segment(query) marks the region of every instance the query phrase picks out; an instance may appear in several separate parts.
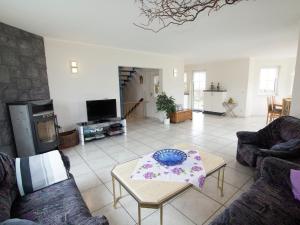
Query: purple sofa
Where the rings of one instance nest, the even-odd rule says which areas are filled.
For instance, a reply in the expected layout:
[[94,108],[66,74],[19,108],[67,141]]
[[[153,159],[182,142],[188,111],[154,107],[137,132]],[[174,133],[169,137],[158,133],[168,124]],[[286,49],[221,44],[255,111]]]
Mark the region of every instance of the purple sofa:
[[293,195],[290,179],[290,170],[295,169],[300,170],[300,165],[285,160],[269,157],[262,160],[262,166],[260,169],[260,177],[250,189],[244,193],[217,217],[210,225],[300,225],[300,201],[296,200]]
[[[108,225],[108,221],[104,216],[100,217],[92,217],[77,187],[72,175],[70,173],[70,178],[66,180],[50,186],[41,190],[34,192],[23,197],[19,196],[16,180],[14,159],[0,152],[0,222],[10,218],[18,218],[30,220],[43,225]],[[70,166],[67,156],[62,156],[65,165],[68,171]]]
[[[285,159],[290,161],[299,162],[300,156],[300,142],[296,143],[292,146],[288,141],[300,139],[300,120],[294,117],[288,116],[284,116],[279,118],[272,122],[264,128],[256,132],[251,132],[243,131],[237,132],[238,142],[237,153],[236,157],[238,162],[244,165],[257,168],[256,176],[260,175],[259,174],[259,169],[263,158],[268,157],[275,157]],[[274,146],[278,146],[276,150],[274,150]]]

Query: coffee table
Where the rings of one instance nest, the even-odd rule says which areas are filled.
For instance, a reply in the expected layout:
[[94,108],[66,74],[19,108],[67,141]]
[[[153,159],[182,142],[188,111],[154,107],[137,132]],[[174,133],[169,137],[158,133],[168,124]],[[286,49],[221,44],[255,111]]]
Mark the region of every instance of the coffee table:
[[[139,160],[137,159],[116,166],[111,172],[112,177],[114,208],[122,195],[121,191],[122,187],[137,201],[138,205],[138,225],[141,225],[141,208],[147,208],[160,209],[160,224],[163,225],[163,204],[167,202],[193,186],[192,184],[186,183],[173,182],[169,182],[150,180],[134,180],[130,178]],[[221,196],[223,196],[224,172],[226,164],[223,158],[203,151],[199,149],[198,150],[203,162],[204,168],[206,172],[206,178],[212,174],[218,170],[218,178],[217,187],[220,191]],[[119,184],[119,197],[116,197],[116,186],[115,181],[117,180]],[[187,148],[187,145],[180,145],[175,147],[184,150]],[[195,149],[194,145],[192,149]]]

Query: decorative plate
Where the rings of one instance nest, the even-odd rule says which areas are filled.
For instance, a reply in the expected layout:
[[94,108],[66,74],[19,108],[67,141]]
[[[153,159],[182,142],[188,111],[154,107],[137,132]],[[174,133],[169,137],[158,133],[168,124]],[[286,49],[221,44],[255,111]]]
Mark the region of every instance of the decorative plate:
[[163,165],[168,166],[174,166],[180,164],[182,164],[187,158],[187,154],[184,152],[180,150],[176,149],[163,149],[158,151],[157,151],[153,154],[153,158],[158,162]]

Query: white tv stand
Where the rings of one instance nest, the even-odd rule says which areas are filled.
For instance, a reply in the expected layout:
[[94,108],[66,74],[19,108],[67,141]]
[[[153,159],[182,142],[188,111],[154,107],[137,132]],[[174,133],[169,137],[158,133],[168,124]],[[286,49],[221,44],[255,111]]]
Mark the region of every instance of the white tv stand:
[[95,121],[83,122],[77,123],[77,127],[80,141],[81,145],[84,145],[86,141],[87,142],[94,140],[101,139],[109,136],[113,136],[122,134],[126,132],[126,119],[118,118],[107,118],[109,119],[104,119]]

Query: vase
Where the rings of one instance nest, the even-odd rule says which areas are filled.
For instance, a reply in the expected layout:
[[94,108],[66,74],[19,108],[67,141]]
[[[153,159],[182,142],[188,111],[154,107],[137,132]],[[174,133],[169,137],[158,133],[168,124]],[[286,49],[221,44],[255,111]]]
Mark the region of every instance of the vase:
[[170,125],[170,118],[166,118],[165,120],[164,118],[164,125]]

